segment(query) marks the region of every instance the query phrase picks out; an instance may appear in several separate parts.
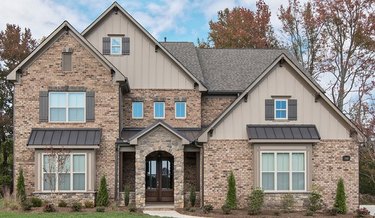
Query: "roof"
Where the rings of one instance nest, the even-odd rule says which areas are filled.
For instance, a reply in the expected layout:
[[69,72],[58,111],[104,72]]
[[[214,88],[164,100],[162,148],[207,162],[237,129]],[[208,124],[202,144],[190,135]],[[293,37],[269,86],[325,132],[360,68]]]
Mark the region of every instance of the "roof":
[[32,129],[27,145],[30,146],[73,146],[71,147],[78,146],[99,146],[101,139],[102,131],[98,128],[82,128],[78,129],[58,128],[40,128],[36,129]]
[[250,141],[253,140],[320,140],[320,136],[317,129],[315,125],[290,125],[292,124],[280,125],[274,124],[272,125],[267,124],[263,125],[247,125],[247,133]]

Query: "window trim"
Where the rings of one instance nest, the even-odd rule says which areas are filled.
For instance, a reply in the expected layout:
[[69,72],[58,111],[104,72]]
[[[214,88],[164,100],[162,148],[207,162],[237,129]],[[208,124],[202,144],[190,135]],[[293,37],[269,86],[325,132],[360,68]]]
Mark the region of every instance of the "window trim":
[[[186,112],[187,106],[186,101],[176,101],[175,104],[175,119],[186,119],[187,115],[187,110]],[[177,104],[180,103],[184,103],[184,116],[182,117],[178,117],[177,114]]]
[[[56,167],[55,174],[55,188],[54,192],[63,193],[83,193],[87,192],[88,181],[87,177],[88,173],[87,162],[87,153],[74,153],[60,154],[42,153],[41,156],[42,156],[41,165],[41,192],[46,192],[50,194],[51,190],[45,190],[44,187],[44,175],[50,172],[44,172],[44,156],[48,156],[55,155],[56,157],[59,155],[65,155],[70,156],[70,190],[59,190],[59,169],[57,165]],[[84,156],[85,170],[84,174],[85,178],[85,186],[84,190],[73,190],[73,177],[74,173],[73,166],[73,156],[76,155],[82,155]],[[74,172],[77,173],[79,172]]]
[[[274,99],[274,119],[277,120],[288,120],[288,99],[284,98],[276,98],[278,99]],[[285,101],[286,103],[286,109],[277,109],[276,102],[277,101]],[[286,113],[286,114],[285,118],[278,118],[277,115],[277,111],[285,111]]]
[[[144,117],[144,103],[141,101],[132,101],[132,119],[143,119]],[[140,117],[135,117],[134,114],[134,103],[141,103],[142,112],[142,116]]]
[[[48,122],[51,123],[86,123],[86,92],[66,92],[51,91],[49,92],[48,93]],[[61,108],[59,109],[65,108],[65,121],[51,121],[51,104],[50,105],[51,99],[51,94],[56,94],[54,93],[65,94],[65,97],[66,103],[65,107],[52,107],[53,108]],[[69,106],[69,94],[81,94],[83,93],[83,106],[84,111],[83,116],[83,120],[81,121],[69,121],[69,108],[73,108],[79,109],[83,107],[70,107]]]
[[[265,193],[303,193],[307,192],[308,188],[307,173],[308,175],[307,169],[308,171],[308,162],[307,151],[305,150],[261,150],[259,153],[259,187],[263,188],[262,187],[262,154],[265,153],[270,153],[274,154],[274,189],[272,190],[264,190]],[[277,171],[277,153],[288,153],[289,155],[289,189],[287,190],[277,190],[277,173],[280,171]],[[292,187],[292,173],[295,172],[301,172],[299,171],[293,171],[292,168],[292,158],[291,158],[293,153],[303,153],[304,155],[304,190],[293,190]],[[281,172],[285,172],[287,171],[283,171]]]
[[[165,102],[163,101],[155,101],[154,104],[154,108],[153,107],[154,113],[154,119],[165,119]],[[163,105],[163,116],[162,117],[158,117],[156,116],[156,112],[155,108],[156,109],[155,105],[158,103],[162,103]]]
[[[110,55],[122,55],[122,37],[116,36],[111,36],[110,39]],[[112,50],[113,46],[118,47],[119,47],[119,53],[113,53]],[[119,46],[115,45],[113,45],[113,40],[115,39],[119,39],[120,43],[120,45]]]

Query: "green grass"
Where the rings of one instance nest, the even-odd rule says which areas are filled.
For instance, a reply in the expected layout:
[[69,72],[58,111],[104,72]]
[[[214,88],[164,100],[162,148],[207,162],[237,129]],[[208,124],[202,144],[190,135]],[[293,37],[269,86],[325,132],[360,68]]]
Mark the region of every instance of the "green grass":
[[0,211],[0,217],[15,218],[52,218],[50,217],[57,218],[67,218],[80,217],[101,218],[118,218],[122,217],[131,218],[149,218],[154,217],[148,215],[142,214],[123,212],[119,211],[115,212],[106,212],[102,213],[94,212],[79,212],[75,213],[71,212],[67,213],[68,212],[62,213],[64,212],[46,213],[42,213],[29,212],[31,213],[23,212],[22,212]]

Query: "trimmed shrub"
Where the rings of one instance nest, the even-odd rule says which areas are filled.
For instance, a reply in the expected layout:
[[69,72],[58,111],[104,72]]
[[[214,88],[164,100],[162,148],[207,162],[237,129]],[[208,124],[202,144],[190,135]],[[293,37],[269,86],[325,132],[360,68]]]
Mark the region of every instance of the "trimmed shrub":
[[71,207],[72,211],[75,212],[80,212],[82,208],[82,204],[79,202],[74,202]]
[[56,212],[56,208],[55,208],[54,204],[50,203],[48,203],[44,206],[43,211],[48,213],[51,212]]
[[295,201],[294,197],[293,195],[288,193],[288,194],[283,195],[281,202],[281,205],[284,212],[288,213],[292,212],[294,207]]
[[32,204],[30,200],[28,199],[24,200],[26,201],[21,202],[21,204],[22,210],[27,211],[31,210],[32,206]]
[[314,214],[314,212],[310,210],[307,210],[305,214],[305,216],[313,216]]
[[128,206],[130,201],[130,190],[129,186],[125,186],[124,191],[124,202],[125,206]]
[[196,195],[195,188],[193,185],[190,189],[190,194],[189,199],[191,207],[194,207],[196,202]]
[[318,191],[317,189],[313,189],[313,190],[310,194],[308,198],[307,206],[307,210],[313,212],[311,213],[315,213],[323,208],[323,203],[322,196]]
[[43,203],[43,202],[40,198],[34,197],[31,198],[32,207],[41,207]]
[[26,201],[26,195],[25,186],[25,182],[23,174],[23,170],[22,169],[18,170],[20,171],[17,179],[17,191],[16,195],[18,202],[19,200],[22,204],[22,202]]
[[213,206],[210,204],[206,204],[208,205],[204,205],[203,208],[203,212],[205,213],[209,213],[213,210]]
[[224,214],[230,214],[231,212],[231,208],[226,204],[224,204],[221,208]]
[[248,214],[251,215],[256,215],[260,214],[263,206],[264,200],[264,193],[262,189],[256,188],[255,190],[254,188],[249,197],[248,208]]
[[105,207],[97,207],[96,210],[96,212],[105,212]]
[[88,200],[84,202],[85,209],[86,208],[94,208],[94,203],[95,202],[91,201]]
[[100,181],[100,186],[96,201],[96,205],[98,206],[102,206],[107,207],[109,204],[108,190],[107,188],[106,177],[104,176],[103,175]]
[[344,185],[344,182],[342,178],[340,178],[337,184],[336,194],[334,206],[335,207],[338,209],[338,213],[341,214],[346,214],[347,212],[346,197]]
[[225,204],[232,209],[236,209],[237,207],[236,190],[236,185],[235,178],[233,172],[232,170],[228,178],[228,189],[227,193],[226,202]]
[[58,207],[67,207],[67,203],[63,200],[60,200],[58,204]]
[[356,210],[356,213],[357,217],[366,217],[364,216],[370,215],[370,211],[365,208],[360,208]]

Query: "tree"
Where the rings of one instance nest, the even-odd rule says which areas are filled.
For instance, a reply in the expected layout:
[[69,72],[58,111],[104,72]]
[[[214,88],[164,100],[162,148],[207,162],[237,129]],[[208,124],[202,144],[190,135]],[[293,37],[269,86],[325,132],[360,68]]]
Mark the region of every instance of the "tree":
[[236,7],[231,10],[227,8],[218,12],[218,21],[215,22],[211,20],[209,23],[210,28],[209,39],[215,48],[266,48],[277,47],[278,44],[273,32],[273,29],[270,22],[271,13],[267,4],[263,0],[259,0],[255,3],[258,11],[254,12],[249,9],[241,7]]
[[284,8],[283,4],[279,9],[279,13],[278,17],[282,24],[282,30],[286,37],[287,38],[286,43],[296,58],[308,72],[311,76],[318,72],[316,72],[316,63],[319,59],[318,53],[324,43],[321,42],[323,37],[321,33],[322,25],[321,21],[316,13],[316,10],[313,5],[310,1],[306,2],[302,7],[301,3],[297,0],[288,0],[288,6]]
[[346,199],[345,189],[344,186],[344,182],[342,178],[340,178],[337,184],[336,194],[334,206],[336,209],[337,207],[338,213],[342,214],[346,214],[347,210]]
[[17,180],[17,192],[16,196],[18,201],[22,203],[26,201],[26,195],[25,186],[25,182],[23,174],[23,170],[21,169],[20,168],[19,173]]
[[226,205],[231,209],[236,209],[237,207],[236,190],[236,184],[234,175],[232,171],[231,172],[228,178],[228,188],[226,200]]
[[96,201],[96,205],[99,206],[103,206],[105,207],[109,205],[109,198],[107,186],[105,175],[104,177],[103,175],[100,181],[100,185]]

